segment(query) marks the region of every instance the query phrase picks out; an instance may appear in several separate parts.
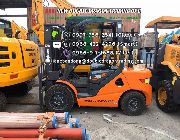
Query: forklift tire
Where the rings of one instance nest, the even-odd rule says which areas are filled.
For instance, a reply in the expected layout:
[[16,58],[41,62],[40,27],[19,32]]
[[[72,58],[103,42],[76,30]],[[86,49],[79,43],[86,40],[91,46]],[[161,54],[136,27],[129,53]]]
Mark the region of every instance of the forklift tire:
[[7,99],[4,93],[2,92],[0,92],[0,111],[4,111],[6,107],[7,101]]
[[142,114],[142,113],[144,110],[146,106],[145,99],[144,95],[141,93],[137,91],[128,91],[130,92],[126,92],[123,96],[120,103],[122,111],[123,111],[123,113],[129,116],[137,116],[141,114]]
[[178,106],[174,103],[173,96],[173,88],[171,82],[172,81],[164,80],[160,82],[158,89],[156,92],[156,102],[158,107],[163,111],[167,113],[170,113],[176,111],[177,107]]
[[58,84],[51,86],[47,91],[44,98],[45,104],[46,109],[49,111],[57,112],[61,113],[63,112],[67,112],[71,111],[75,102],[75,99],[73,91],[70,88],[70,87],[64,84]]

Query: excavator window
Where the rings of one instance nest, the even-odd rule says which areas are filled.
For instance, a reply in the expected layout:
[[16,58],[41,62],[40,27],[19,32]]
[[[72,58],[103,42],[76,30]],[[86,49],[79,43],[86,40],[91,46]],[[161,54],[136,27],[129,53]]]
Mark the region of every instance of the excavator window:
[[5,23],[0,21],[0,29],[9,28],[10,28],[9,24]]
[[4,32],[4,28],[6,28],[6,24],[1,22],[0,23],[0,37],[6,37],[6,34]]
[[12,35],[11,23],[10,22],[3,19],[0,19],[0,37],[11,37]]

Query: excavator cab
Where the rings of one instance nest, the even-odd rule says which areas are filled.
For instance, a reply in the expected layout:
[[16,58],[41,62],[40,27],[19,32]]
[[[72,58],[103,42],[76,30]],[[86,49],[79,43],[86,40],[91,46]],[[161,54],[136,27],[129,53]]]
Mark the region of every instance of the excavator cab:
[[[27,33],[28,33],[26,29],[24,27],[20,27],[13,21],[9,21],[5,19],[0,19],[0,25],[1,23],[0,28],[0,32],[2,32],[0,35],[0,37],[6,37],[20,39],[26,40],[27,38]],[[3,34],[5,35],[2,35]]]
[[[166,112],[172,112],[176,110],[178,104],[180,104],[180,93],[179,95],[180,87],[180,47],[179,43],[180,39],[180,29],[176,29],[179,28],[180,26],[180,17],[176,17],[164,16],[149,22],[146,26],[146,28],[154,28],[155,36],[155,51],[154,58],[153,69],[151,69],[153,76],[151,79],[151,84],[155,90],[156,92],[156,100],[158,107],[162,110]],[[169,34],[168,34],[159,40],[158,37],[158,29],[173,29],[177,31],[173,31]]]
[[[123,37],[117,37],[116,33],[122,33],[122,20],[110,20],[100,18],[102,19],[87,19],[77,23],[70,29],[66,27],[64,31],[61,25],[45,25],[45,55],[46,61],[39,67],[40,92],[39,96],[41,107],[50,111],[61,112],[72,110],[74,104],[76,103],[80,106],[105,107],[121,107],[124,113],[128,115],[139,115],[142,113],[146,106],[150,105],[152,101],[152,89],[147,80],[151,77],[151,72],[147,69],[140,69],[126,68],[124,64],[124,59],[123,46],[118,44],[123,41]],[[86,75],[80,75],[73,71],[80,63],[85,65],[90,63],[90,72]],[[95,51],[91,51],[92,47],[94,44],[87,39],[87,37],[96,37],[100,37],[99,41],[96,45],[102,49]],[[99,30],[100,34],[94,34],[90,33],[90,29],[94,31]],[[64,68],[60,67],[62,63],[66,64]],[[110,47],[108,52],[107,48],[103,51],[105,47]],[[108,66],[105,66],[107,62]]]
[[11,26],[11,22],[7,20],[3,19],[0,18],[0,37],[12,37],[12,31]]
[[6,34],[6,36],[11,36],[12,34],[12,29],[10,28],[4,28],[4,34]]

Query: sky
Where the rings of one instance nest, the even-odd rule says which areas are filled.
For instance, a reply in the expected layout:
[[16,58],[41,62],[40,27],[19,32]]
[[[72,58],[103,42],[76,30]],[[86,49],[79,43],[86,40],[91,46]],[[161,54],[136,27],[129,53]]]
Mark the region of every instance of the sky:
[[[140,8],[142,9],[141,18],[141,30],[140,28],[141,34],[142,34],[148,31],[154,31],[151,29],[145,29],[145,25],[152,20],[161,16],[179,16],[179,8],[180,0],[173,0],[169,1],[163,0],[68,0],[70,3],[77,7],[85,7],[104,8]],[[5,11],[1,10],[0,9],[0,14],[25,14],[27,13],[26,9],[6,9]],[[27,28],[27,22],[26,18],[7,18],[10,20],[15,20],[16,23]],[[168,32],[169,33],[171,31],[165,30],[159,30],[159,32],[164,33]],[[52,4],[50,4],[50,6],[55,6]]]

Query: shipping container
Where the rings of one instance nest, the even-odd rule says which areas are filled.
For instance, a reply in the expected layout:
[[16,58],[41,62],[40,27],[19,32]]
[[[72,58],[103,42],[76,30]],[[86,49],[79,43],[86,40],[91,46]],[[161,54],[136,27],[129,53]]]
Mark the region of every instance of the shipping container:
[[155,47],[155,33],[153,32],[147,32],[145,33],[139,37],[139,44],[141,48],[151,48]]
[[[133,27],[135,30],[135,32],[140,33],[140,23],[141,13],[139,12],[131,12],[129,13],[81,13],[80,16],[99,16],[104,17],[108,19],[122,19],[123,27],[123,32],[130,32]],[[58,12],[58,9],[60,8],[54,7],[44,7],[44,14],[45,24],[56,24],[65,25],[66,21],[66,18],[67,14]],[[29,22],[28,26],[29,30],[33,24],[30,22],[32,18],[31,17],[30,11],[31,11],[29,8],[28,21]],[[105,9],[109,10],[113,8],[98,8],[101,9]],[[80,9],[86,9],[84,8],[77,8]],[[94,9],[92,8],[87,8],[90,9]],[[122,9],[120,8],[115,8],[118,9]],[[137,8],[132,8],[135,9]],[[98,9],[97,7],[96,9]]]

